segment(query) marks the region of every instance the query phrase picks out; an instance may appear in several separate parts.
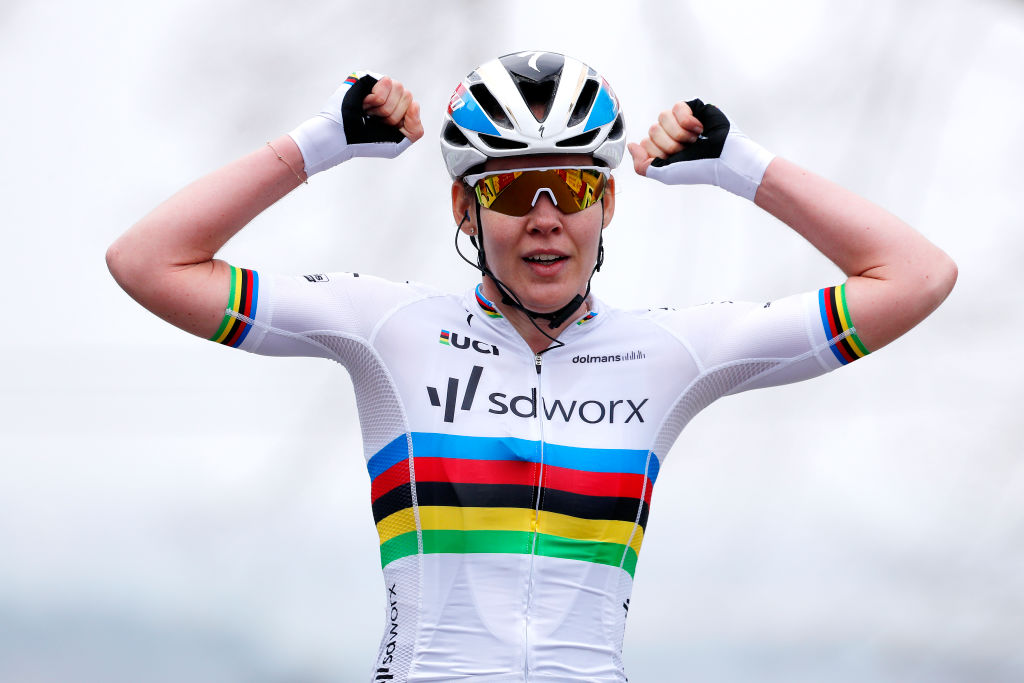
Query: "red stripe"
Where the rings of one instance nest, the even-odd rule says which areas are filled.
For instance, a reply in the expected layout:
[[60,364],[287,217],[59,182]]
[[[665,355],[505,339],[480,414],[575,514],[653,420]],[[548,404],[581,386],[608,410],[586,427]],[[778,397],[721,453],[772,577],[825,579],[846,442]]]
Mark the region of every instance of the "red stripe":
[[[529,462],[462,459],[454,458],[422,457],[414,459],[416,481],[537,486],[538,464]],[[653,486],[644,475],[633,473],[601,472],[589,472],[547,465],[544,472],[544,488],[586,495],[634,498],[639,498],[642,489],[644,502],[650,504]],[[410,481],[408,460],[403,460],[376,477],[371,484],[371,502],[393,489]],[[646,480],[647,486],[643,489]]]
[[245,311],[239,311],[248,317],[252,317],[251,315],[253,307],[252,291],[253,283],[253,278],[251,270],[245,270],[245,279],[244,283],[245,291]]
[[834,314],[834,303],[835,287],[826,288],[825,299],[825,306],[828,318],[830,329],[830,339],[836,337],[840,332],[838,321],[836,321]]
[[236,318],[233,317],[230,330],[226,338],[222,343],[229,346],[234,346],[237,342],[246,325],[246,324]]
[[847,362],[851,362],[857,359],[856,355],[852,354],[847,339],[839,340],[835,345],[846,360]]
[[371,502],[376,501],[380,496],[397,487],[410,482],[409,471],[409,462],[407,458],[395,464],[374,478],[371,485]]
[[[643,474],[610,472],[591,472],[553,466],[545,466],[543,486],[549,489],[555,489],[584,495],[638,498],[647,478]],[[650,505],[652,486],[648,481],[644,494],[644,501]]]

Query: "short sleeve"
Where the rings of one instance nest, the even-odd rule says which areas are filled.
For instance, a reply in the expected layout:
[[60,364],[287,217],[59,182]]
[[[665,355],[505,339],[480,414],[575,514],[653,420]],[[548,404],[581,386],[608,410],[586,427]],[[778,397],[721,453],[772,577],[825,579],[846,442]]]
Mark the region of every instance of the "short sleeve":
[[268,275],[232,266],[231,290],[224,320],[213,341],[262,355],[333,357],[333,353],[316,342],[314,336],[325,334],[347,337],[368,345],[378,325],[396,309],[429,294],[430,290],[418,284],[398,283],[358,273],[337,273],[294,276]]
[[732,394],[751,389],[800,381],[820,375],[867,355],[867,351],[859,340],[845,305],[844,286],[840,285],[764,303],[728,302],[711,303],[681,311],[666,311],[657,317],[657,322],[674,334],[690,351],[704,375],[709,375],[733,368],[742,368],[747,371],[729,373],[738,379],[723,389],[723,394]]

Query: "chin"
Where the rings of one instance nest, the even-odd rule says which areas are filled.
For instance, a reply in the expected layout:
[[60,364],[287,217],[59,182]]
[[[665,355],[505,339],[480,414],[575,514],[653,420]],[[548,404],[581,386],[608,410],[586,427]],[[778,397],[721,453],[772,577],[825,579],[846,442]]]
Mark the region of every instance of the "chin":
[[524,305],[532,310],[542,313],[550,313],[558,310],[564,306],[574,298],[579,290],[568,288],[560,288],[559,290],[548,292],[532,292],[528,294],[521,294],[517,293],[523,301]]

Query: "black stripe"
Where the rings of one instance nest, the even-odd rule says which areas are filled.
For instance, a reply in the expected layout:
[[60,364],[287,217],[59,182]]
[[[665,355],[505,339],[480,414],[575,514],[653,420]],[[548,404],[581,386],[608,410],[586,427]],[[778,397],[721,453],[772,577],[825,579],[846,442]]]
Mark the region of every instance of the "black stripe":
[[[425,506],[469,507],[503,507],[532,509],[536,508],[535,487],[523,485],[505,484],[471,484],[444,482],[421,482],[416,485],[418,505]],[[602,496],[593,496],[545,488],[542,500],[542,510],[585,519],[601,519],[635,522],[639,510],[641,528],[645,528],[649,513],[649,505],[637,498]],[[388,516],[412,505],[410,483],[405,483],[378,497],[372,504],[374,520],[376,524]]]
[[[845,331],[838,308],[839,287],[830,287],[828,300],[835,324],[838,331],[837,336]],[[847,337],[837,342],[837,345],[847,352],[848,356],[851,360],[857,359],[858,355],[853,349]]]
[[843,332],[843,329],[836,302],[836,287],[832,287],[827,290],[828,292],[826,299],[831,311],[832,316],[835,326],[835,335],[837,336]]
[[221,343],[229,346],[234,343],[242,328],[244,327],[245,323],[232,316],[225,337]]
[[848,336],[839,341],[837,345],[844,349],[848,354],[851,361],[857,359],[858,355],[853,349]]
[[407,482],[394,488],[382,495],[372,502],[372,510],[375,524],[397,511],[408,508],[412,506],[411,487],[410,483]]
[[241,281],[239,305],[237,312],[248,317],[248,298],[247,294],[250,280],[251,278],[250,271],[246,269],[240,269]]
[[635,498],[603,496],[593,496],[545,488],[542,498],[542,509],[548,511],[586,519],[617,520],[631,522],[636,520],[639,506],[641,528],[645,528],[649,512],[649,506],[644,502]]

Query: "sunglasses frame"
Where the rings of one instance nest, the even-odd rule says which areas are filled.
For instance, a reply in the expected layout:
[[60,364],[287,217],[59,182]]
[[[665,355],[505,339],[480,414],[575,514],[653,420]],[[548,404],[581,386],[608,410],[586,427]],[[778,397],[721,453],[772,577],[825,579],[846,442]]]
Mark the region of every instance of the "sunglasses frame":
[[549,166],[547,167],[531,167],[496,170],[467,175],[463,177],[463,181],[470,187],[475,187],[477,183],[485,177],[502,174],[522,172],[539,171],[568,170],[593,171],[604,175],[607,181],[611,176],[610,169],[606,167],[596,166]]
[[[514,173],[542,172],[564,170],[589,171],[605,176],[605,190],[611,177],[611,169],[601,166],[560,165],[559,166],[534,167],[502,169],[466,175],[462,179],[467,186],[475,190],[477,184],[486,177]],[[554,189],[547,188],[550,197],[554,198]],[[540,188],[538,192],[546,188]]]

